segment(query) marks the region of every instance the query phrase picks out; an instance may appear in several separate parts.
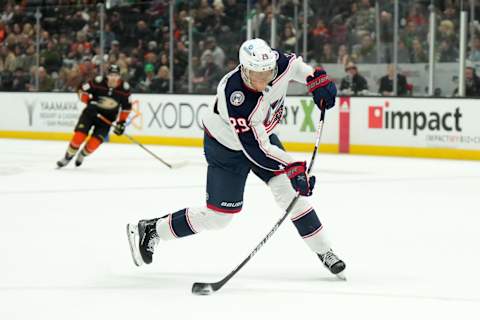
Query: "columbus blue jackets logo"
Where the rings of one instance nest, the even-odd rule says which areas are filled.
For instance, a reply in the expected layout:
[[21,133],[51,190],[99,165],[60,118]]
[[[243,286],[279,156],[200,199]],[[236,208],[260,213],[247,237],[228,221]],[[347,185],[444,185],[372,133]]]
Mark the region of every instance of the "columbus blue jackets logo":
[[243,92],[239,91],[236,91],[232,93],[230,97],[230,103],[235,106],[239,106],[244,102],[245,98],[245,96]]

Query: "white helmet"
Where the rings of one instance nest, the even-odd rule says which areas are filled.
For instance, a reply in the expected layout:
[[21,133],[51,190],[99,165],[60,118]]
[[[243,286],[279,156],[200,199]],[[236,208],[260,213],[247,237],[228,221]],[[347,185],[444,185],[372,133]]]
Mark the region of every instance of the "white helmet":
[[264,40],[256,38],[258,39],[251,39],[246,41],[241,45],[239,53],[239,60],[242,70],[242,79],[250,85],[250,81],[248,71],[263,72],[267,71],[274,70],[273,74],[272,79],[274,78],[277,72],[277,55]]

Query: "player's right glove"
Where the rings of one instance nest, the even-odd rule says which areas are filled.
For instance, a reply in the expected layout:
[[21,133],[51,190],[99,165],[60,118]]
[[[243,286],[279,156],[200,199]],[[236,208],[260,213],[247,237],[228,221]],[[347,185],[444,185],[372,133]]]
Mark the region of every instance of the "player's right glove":
[[288,164],[284,170],[290,180],[293,188],[297,191],[303,196],[308,196],[312,195],[312,191],[314,187],[315,183],[315,176],[309,177],[306,171],[306,161],[300,162],[295,162]]
[[321,68],[315,68],[313,75],[309,75],[306,79],[308,91],[313,94],[313,99],[317,106],[321,109],[325,108],[328,109],[332,108],[335,104],[335,100],[337,92],[336,84],[330,80],[325,70]]
[[121,135],[124,133],[126,126],[124,121],[120,121],[119,123],[118,121],[114,128],[114,132],[115,134],[120,136]]

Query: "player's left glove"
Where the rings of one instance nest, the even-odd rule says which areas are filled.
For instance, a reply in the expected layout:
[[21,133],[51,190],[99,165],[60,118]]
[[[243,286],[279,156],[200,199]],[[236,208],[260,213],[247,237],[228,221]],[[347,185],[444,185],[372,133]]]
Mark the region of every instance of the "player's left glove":
[[307,84],[306,84],[309,92],[312,93],[314,101],[319,108],[322,109],[324,108],[329,109],[335,105],[335,101],[337,90],[335,83],[330,80],[325,70],[321,68],[315,68],[313,75],[309,75],[306,80]]
[[286,166],[285,170],[284,170],[290,180],[293,188],[297,191],[303,196],[308,196],[312,195],[312,192],[315,185],[316,180],[314,176],[309,177],[306,171],[306,161],[300,162],[293,162]]
[[117,122],[115,126],[114,131],[115,134],[120,136],[121,135],[124,133],[126,126],[124,121],[119,121],[121,122]]

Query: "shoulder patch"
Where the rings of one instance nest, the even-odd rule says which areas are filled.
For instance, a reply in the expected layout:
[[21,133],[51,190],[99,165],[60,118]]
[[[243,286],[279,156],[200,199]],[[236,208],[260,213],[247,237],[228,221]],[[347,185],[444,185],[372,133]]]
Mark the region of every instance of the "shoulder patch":
[[238,106],[242,105],[245,100],[245,96],[243,92],[241,91],[234,91],[230,96],[230,103],[233,105],[238,107]]
[[84,83],[81,88],[83,91],[88,91],[90,89],[90,85],[87,81],[87,83]]
[[94,77],[96,78],[94,79],[96,83],[101,83],[103,79],[103,77],[101,76],[96,76],[98,77]]
[[128,82],[124,81],[123,84],[123,89],[128,91],[129,89],[130,91],[130,86]]

